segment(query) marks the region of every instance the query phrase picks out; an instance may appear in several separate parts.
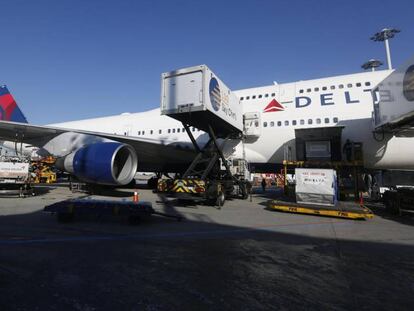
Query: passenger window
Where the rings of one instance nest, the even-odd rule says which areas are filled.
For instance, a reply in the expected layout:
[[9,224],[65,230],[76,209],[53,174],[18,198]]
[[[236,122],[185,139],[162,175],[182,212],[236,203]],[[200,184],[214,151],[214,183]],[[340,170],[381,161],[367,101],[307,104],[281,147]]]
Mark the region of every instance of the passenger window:
[[177,132],[178,133],[180,133],[180,129],[178,127]]
[[255,99],[256,97],[256,95],[254,95],[253,94],[252,99]]
[[330,89],[333,90],[335,89],[335,86],[330,86]]
[[171,133],[171,129],[168,129],[168,133]]
[[292,120],[292,125],[295,126],[297,125],[297,121],[296,120]]
[[270,123],[270,127],[274,127],[274,122],[272,120]]
[[241,97],[240,100],[244,100],[244,97]]
[[193,133],[195,130],[195,128],[193,126],[192,129]]
[[365,86],[370,86],[372,84],[369,82],[365,82]]
[[145,131],[142,131],[142,135],[145,135]]
[[303,93],[304,91],[305,90],[301,89],[300,88],[299,93]]
[[153,134],[153,130],[150,130],[150,134],[152,135]]
[[305,122],[302,118],[300,121],[300,125],[304,125],[305,123]]
[[319,118],[317,118],[316,121],[317,124],[321,124],[321,119]]
[[314,90],[316,92],[320,91],[319,90],[319,87],[315,87]]
[[275,93],[272,93],[271,96],[274,97],[275,97]]
[[356,83],[356,87],[361,87],[361,83]]
[[138,135],[141,135],[141,131],[138,131]]
[[333,120],[334,123],[338,123],[338,118],[336,117],[334,117]]
[[287,119],[284,123],[285,126],[289,126],[289,121]]
[[262,95],[259,95],[258,98],[262,98]]
[[308,123],[310,126],[313,122],[313,120],[312,119],[308,119]]
[[160,128],[159,133],[160,134],[162,134],[162,130]]
[[265,94],[265,98],[269,97],[268,96],[268,94]]
[[264,122],[263,125],[263,127],[267,127],[267,122]]
[[325,85],[323,88],[322,86],[322,90],[327,90],[327,87]]
[[259,126],[259,122],[257,121],[255,121],[255,127],[258,127]]
[[325,118],[324,121],[326,124],[329,123],[329,118]]
[[339,89],[343,89],[344,87],[343,83],[342,85],[341,83],[338,87]]
[[347,85],[348,88],[352,88],[352,84],[350,83],[348,84]]
[[308,93],[312,91],[311,90],[309,87],[307,90]]
[[172,129],[172,133],[175,133],[175,129]]
[[280,127],[282,124],[281,120],[280,122],[279,120],[277,123],[277,127],[278,125]]
[[184,133],[185,131],[185,127],[184,129],[183,127],[181,131]]

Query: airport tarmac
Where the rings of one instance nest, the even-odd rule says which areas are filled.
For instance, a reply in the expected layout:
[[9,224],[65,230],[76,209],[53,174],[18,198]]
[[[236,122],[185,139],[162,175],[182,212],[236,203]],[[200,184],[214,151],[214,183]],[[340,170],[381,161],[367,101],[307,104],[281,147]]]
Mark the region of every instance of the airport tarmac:
[[[85,196],[80,193],[73,194],[65,187],[57,185],[50,187],[42,187],[39,196],[24,199],[0,198],[0,310],[293,310],[411,310],[414,302],[414,219],[409,215],[398,217],[390,215],[379,206],[373,209],[376,215],[372,220],[360,221],[282,213],[266,209],[266,202],[279,194],[277,190],[254,194],[251,201],[229,200],[221,210],[208,206],[186,204],[145,189],[139,189],[140,199],[151,202],[156,210],[185,217],[182,222],[154,215],[150,220],[135,226],[128,225],[126,219],[114,217],[88,217],[66,224],[58,223],[55,217],[42,212],[45,205],[71,198]],[[131,200],[131,192],[119,192],[114,200]],[[102,199],[107,197],[94,195],[90,197]]]

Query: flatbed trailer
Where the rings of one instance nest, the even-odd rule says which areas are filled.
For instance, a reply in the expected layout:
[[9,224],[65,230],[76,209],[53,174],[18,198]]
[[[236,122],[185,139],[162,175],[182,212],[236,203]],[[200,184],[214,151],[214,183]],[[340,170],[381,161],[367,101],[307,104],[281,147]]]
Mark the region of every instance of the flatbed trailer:
[[175,219],[181,221],[184,217],[164,213],[156,211],[152,208],[152,203],[143,201],[135,203],[135,202],[118,201],[108,200],[78,199],[71,199],[44,206],[44,212],[56,215],[59,222],[72,222],[76,216],[87,215],[101,216],[105,215],[120,216],[126,216],[130,224],[135,224],[144,219],[148,219],[152,215],[158,215]]
[[340,201],[334,206],[321,205],[311,204],[299,204],[295,202],[286,201],[282,200],[274,200],[269,203],[269,209],[283,212],[314,215],[321,216],[342,218],[351,219],[371,219],[375,216],[370,209],[366,207],[353,202],[344,202]]

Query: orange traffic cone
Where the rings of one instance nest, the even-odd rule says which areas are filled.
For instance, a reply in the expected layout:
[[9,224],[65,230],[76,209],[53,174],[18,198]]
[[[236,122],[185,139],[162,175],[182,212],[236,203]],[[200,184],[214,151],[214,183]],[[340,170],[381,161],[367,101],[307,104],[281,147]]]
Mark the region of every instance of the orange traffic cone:
[[138,203],[139,201],[139,195],[137,191],[135,191],[133,197],[133,201],[134,203]]

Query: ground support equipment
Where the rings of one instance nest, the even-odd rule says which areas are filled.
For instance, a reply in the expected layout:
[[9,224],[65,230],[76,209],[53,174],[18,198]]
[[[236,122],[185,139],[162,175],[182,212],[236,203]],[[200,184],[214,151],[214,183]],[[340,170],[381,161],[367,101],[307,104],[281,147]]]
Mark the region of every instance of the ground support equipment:
[[[157,187],[158,192],[162,192],[175,195],[186,199],[203,200],[211,204],[221,207],[224,203],[226,197],[239,197],[246,200],[248,196],[247,189],[247,182],[231,173],[230,168],[223,154],[212,126],[208,124],[208,131],[210,138],[206,144],[201,149],[196,141],[188,125],[183,123],[185,129],[192,142],[197,154],[188,168],[181,177],[172,179],[159,179]],[[223,171],[220,164],[224,166]]]
[[394,214],[401,215],[404,213],[414,213],[414,189],[409,187],[402,187],[386,191],[383,196],[384,203],[387,210]]
[[70,222],[74,220],[75,216],[86,215],[91,215],[100,216],[105,215],[122,216],[126,216],[131,224],[135,224],[142,220],[147,219],[152,215],[159,215],[165,217],[173,218],[179,221],[183,220],[183,217],[159,212],[154,210],[151,203],[142,201],[137,203],[121,201],[98,200],[86,199],[72,199],[59,202],[44,207],[44,212],[56,214],[59,222]]
[[269,209],[278,211],[283,212],[314,215],[321,216],[342,218],[351,219],[371,219],[375,216],[370,209],[352,202],[339,202],[334,206],[330,206],[310,204],[298,204],[298,203],[280,200],[273,200],[268,205]]

